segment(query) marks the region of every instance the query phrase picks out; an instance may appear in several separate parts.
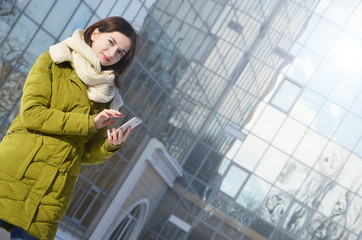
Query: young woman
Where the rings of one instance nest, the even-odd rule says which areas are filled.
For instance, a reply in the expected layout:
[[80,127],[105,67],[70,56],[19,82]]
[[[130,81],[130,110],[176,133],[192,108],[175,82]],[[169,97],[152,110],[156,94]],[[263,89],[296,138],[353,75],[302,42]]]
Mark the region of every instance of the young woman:
[[77,29],[71,37],[53,46],[39,57],[29,73],[23,91],[20,113],[13,122],[0,145],[0,225],[10,231],[12,239],[54,239],[58,224],[63,217],[71,201],[75,184],[82,164],[96,164],[107,160],[117,151],[130,133],[130,127],[123,135],[121,129],[117,135],[115,129],[109,130],[105,127],[115,123],[109,119],[124,117],[118,110],[123,103],[117,89],[119,85],[116,79],[128,69],[134,58],[137,34],[130,24],[121,17],[111,17],[96,22],[84,31]]

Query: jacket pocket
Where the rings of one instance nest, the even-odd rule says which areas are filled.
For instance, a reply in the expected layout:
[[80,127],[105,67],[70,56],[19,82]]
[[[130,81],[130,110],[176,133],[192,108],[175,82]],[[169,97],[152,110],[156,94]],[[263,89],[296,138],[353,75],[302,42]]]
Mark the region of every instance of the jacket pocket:
[[63,181],[60,188],[57,192],[54,197],[56,200],[60,201],[62,205],[63,205],[67,208],[69,205],[73,196],[73,194],[77,180],[77,176],[72,176],[68,174],[67,174],[63,176]]
[[43,143],[40,135],[38,138],[37,134],[31,133],[24,129],[18,129],[20,130],[9,131],[5,136],[0,144],[0,171],[12,178],[19,180],[22,177],[28,166]]
[[35,145],[32,150],[29,154],[25,159],[23,163],[20,167],[15,177],[18,181],[19,180],[24,176],[24,174],[32,161],[34,157],[37,153],[41,147],[43,143],[43,138],[41,134],[37,134],[37,140]]

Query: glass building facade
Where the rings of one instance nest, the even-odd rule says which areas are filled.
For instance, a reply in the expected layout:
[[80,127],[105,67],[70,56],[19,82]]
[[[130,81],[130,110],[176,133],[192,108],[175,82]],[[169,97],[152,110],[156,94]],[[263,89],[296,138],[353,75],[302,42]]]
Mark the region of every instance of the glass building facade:
[[[75,29],[85,27],[106,16],[122,16],[133,24],[140,36],[135,62],[122,80],[124,89],[120,92],[126,105],[120,110],[129,118],[134,115],[143,119],[144,124],[134,130],[122,149],[106,163],[83,167],[71,205],[58,229],[70,232],[74,239],[88,239],[136,160],[144,139],[157,138],[183,168],[183,174],[166,193],[156,208],[151,210],[138,239],[246,240],[251,239],[287,240],[297,239],[358,240],[362,238],[362,30],[362,2],[357,0],[106,0],[1,0],[0,5],[0,132],[2,138],[14,118],[19,112],[19,102],[27,73],[38,56],[51,45],[70,36]],[[137,208],[129,217],[136,222]],[[117,232],[127,232],[120,227]]]

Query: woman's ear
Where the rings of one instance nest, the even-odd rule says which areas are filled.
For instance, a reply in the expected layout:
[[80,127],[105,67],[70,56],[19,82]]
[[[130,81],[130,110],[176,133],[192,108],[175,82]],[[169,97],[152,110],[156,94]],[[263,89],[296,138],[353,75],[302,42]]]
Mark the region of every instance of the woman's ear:
[[99,29],[97,28],[96,28],[91,35],[91,41],[93,42],[97,37],[99,33]]

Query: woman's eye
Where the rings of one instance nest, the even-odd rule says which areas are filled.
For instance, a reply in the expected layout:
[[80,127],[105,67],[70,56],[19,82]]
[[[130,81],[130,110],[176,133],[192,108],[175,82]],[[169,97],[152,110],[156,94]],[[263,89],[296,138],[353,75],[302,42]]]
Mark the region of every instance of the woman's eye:
[[112,40],[108,40],[111,45],[113,45],[113,41]]

